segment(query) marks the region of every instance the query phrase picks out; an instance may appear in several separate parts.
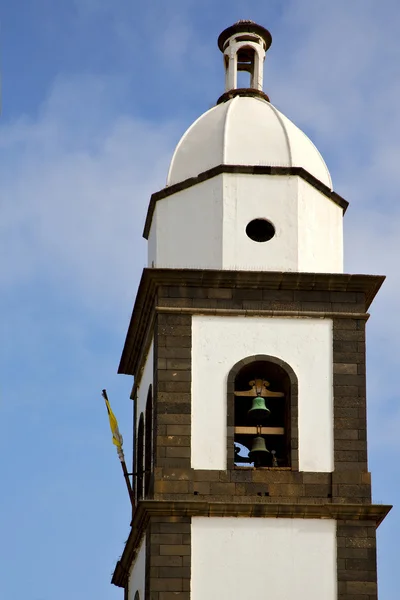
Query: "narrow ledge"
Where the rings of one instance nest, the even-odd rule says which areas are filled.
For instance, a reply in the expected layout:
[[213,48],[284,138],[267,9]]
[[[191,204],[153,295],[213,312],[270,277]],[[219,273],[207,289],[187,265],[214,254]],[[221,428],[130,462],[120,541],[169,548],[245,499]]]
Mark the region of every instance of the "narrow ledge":
[[260,90],[253,88],[236,88],[223,93],[218,99],[216,105],[220,104],[228,101],[238,96],[245,97],[254,97],[259,98],[268,102],[270,102],[269,96],[264,92]]
[[152,194],[147,212],[143,235],[144,239],[148,239],[155,207],[157,202],[174,194],[189,188],[195,185],[224,173],[230,174],[234,173],[243,174],[286,176],[290,175],[300,177],[324,195],[343,209],[343,215],[349,204],[347,201],[310,173],[301,167],[246,165],[235,165],[221,164],[217,166],[198,174],[196,177],[192,177],[172,185]]

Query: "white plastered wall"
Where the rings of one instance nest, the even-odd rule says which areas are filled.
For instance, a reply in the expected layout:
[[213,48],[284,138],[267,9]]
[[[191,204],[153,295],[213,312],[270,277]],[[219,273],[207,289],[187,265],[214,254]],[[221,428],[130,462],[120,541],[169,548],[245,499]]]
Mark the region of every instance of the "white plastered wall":
[[157,202],[153,216],[149,237],[148,254],[148,265],[160,268],[196,268],[217,269],[221,268],[222,241],[222,211],[223,183],[222,176],[218,176],[181,191]]
[[[222,268],[229,270],[292,271],[298,270],[297,186],[297,177],[236,174],[223,174],[224,183],[223,214],[223,249]],[[257,218],[265,218],[274,224],[276,232],[275,236],[269,241],[262,243],[255,242],[248,237],[245,230],[249,222]]]
[[298,598],[310,600],[337,600],[336,545],[336,520],[296,519],[193,517],[191,531],[192,557],[191,600],[219,600],[223,599],[240,600],[251,598],[257,599],[290,600]]
[[203,316],[193,315],[192,320],[192,411],[191,464],[194,469],[223,470],[227,468],[227,378],[230,371],[237,362],[249,356],[264,354],[279,358],[288,364],[296,373],[298,380],[299,471],[333,472],[333,400],[332,377],[332,321],[328,319]]
[[128,600],[135,600],[135,595],[138,590],[140,599],[141,600],[145,600],[145,578],[146,556],[146,544],[144,537],[134,563],[131,569],[129,577],[128,592]]
[[[159,200],[156,204],[149,236],[148,255],[148,264],[155,267],[270,271],[343,272],[343,211],[335,203],[297,176],[283,176],[225,173]],[[251,220],[261,217],[272,222],[276,231],[275,236],[267,242],[259,243],[252,240],[246,235],[246,227]]]
[[[343,210],[332,201],[298,176],[277,176],[234,174],[224,174],[223,257],[223,269],[316,272],[343,272]],[[272,222],[275,228],[275,236],[269,241],[262,243],[255,242],[246,235],[245,228],[250,221],[257,218],[264,218]]]
[[147,355],[141,378],[139,384],[137,392],[137,422],[136,427],[138,427],[139,419],[141,413],[145,413],[147,399],[149,388],[149,386],[153,384],[154,355],[153,348],[153,341],[152,341]]
[[299,178],[298,183],[298,246],[299,259],[298,270],[304,272],[318,272],[343,273],[343,210],[335,203],[329,199],[305,181]]

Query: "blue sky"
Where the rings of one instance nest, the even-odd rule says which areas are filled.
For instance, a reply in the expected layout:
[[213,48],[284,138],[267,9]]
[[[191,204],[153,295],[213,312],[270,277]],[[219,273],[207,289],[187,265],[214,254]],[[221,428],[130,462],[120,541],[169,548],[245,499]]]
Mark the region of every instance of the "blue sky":
[[345,218],[346,271],[385,274],[389,277],[372,307],[368,326],[369,454],[375,501],[396,505],[378,532],[380,600],[391,600],[397,593],[396,571],[400,525],[400,459],[398,380],[400,322],[398,309],[400,240],[399,231],[400,71],[400,7],[396,0],[335,0],[271,0],[267,3],[248,0],[150,0],[146,3],[109,0],[6,0],[1,7],[3,113],[0,120],[0,224],[1,386],[0,409],[3,431],[0,437],[2,492],[0,518],[0,597],[12,600],[122,599],[122,592],[108,583],[129,531],[129,504],[116,453],[112,446],[101,391],[105,386],[125,437],[126,454],[130,457],[132,412],[129,378],[116,373],[138,281],[145,262],[145,241],[140,237],[150,194],[164,186],[169,158],[182,133],[197,116],[213,105],[223,89],[222,59],[215,42],[220,31],[240,18],[252,18],[270,29],[274,40],[265,65],[265,88],[273,103],[308,133],[323,154],[331,170],[335,189],[351,203]]

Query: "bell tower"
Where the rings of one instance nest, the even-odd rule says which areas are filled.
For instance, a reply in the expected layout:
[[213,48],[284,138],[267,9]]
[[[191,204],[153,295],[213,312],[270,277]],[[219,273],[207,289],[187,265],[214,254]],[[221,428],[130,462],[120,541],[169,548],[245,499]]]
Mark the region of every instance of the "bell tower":
[[[143,270],[118,372],[134,376],[134,484],[135,496],[130,533],[112,580],[130,600],[209,600],[257,598],[324,600],[372,600],[377,598],[376,529],[391,507],[371,504],[371,478],[367,466],[365,355],[365,329],[370,304],[385,278],[380,276],[343,274],[343,216],[349,203],[334,191],[327,165],[309,138],[271,104],[263,89],[263,61],[272,39],[269,31],[251,21],[240,21],[222,32],[218,40],[225,70],[225,90],[215,107],[199,117],[183,136],[172,157],[166,187],[151,196],[144,231],[148,244],[148,267]],[[237,87],[240,70],[248,74],[248,87]]]

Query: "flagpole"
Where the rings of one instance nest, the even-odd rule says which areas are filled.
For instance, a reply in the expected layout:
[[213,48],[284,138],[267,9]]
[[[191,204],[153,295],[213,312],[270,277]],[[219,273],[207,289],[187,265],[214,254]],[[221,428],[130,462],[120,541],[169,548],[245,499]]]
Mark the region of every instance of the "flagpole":
[[109,404],[107,393],[105,389],[102,390],[102,395],[105,401],[107,409],[110,422],[110,425],[113,437],[113,442],[116,446],[118,455],[121,465],[129,496],[133,509],[135,506],[135,499],[127,467],[125,461],[123,450],[122,448],[123,440],[118,428],[118,424]]
[[125,461],[126,460],[121,460],[121,464],[129,495],[131,502],[133,508],[135,508],[135,500],[133,491],[127,468]]

